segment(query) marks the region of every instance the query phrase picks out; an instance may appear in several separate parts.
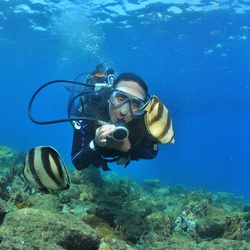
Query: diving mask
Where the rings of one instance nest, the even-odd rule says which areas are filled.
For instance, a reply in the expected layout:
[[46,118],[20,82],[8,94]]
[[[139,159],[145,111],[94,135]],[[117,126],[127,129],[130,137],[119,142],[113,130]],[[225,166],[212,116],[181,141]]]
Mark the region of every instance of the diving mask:
[[116,89],[112,89],[109,99],[110,103],[116,108],[120,107],[126,104],[129,104],[130,110],[132,114],[136,116],[141,115],[143,115],[145,112],[146,111],[141,108],[145,105],[145,101],[142,100],[142,99],[135,97],[132,96],[120,90]]

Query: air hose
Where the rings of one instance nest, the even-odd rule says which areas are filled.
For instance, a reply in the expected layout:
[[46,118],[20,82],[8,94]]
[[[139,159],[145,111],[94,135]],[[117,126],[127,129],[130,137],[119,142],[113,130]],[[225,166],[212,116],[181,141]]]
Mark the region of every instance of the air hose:
[[93,84],[90,84],[84,83],[68,80],[54,80],[49,82],[48,82],[43,85],[37,89],[31,98],[28,107],[28,115],[31,121],[37,124],[42,125],[52,124],[64,122],[69,122],[73,121],[87,119],[85,120],[99,121],[97,120],[92,118],[84,117],[70,117],[70,110],[71,106],[75,99],[79,97],[80,96],[90,93],[92,91],[81,93],[75,96],[68,107],[68,117],[66,118],[53,120],[45,121],[39,121],[33,118],[32,113],[32,105],[34,100],[41,90],[48,86],[52,84],[61,83],[69,83],[93,88],[94,87]]
[[[68,80],[55,80],[46,83],[36,90],[32,97],[31,98],[28,107],[28,115],[31,121],[37,124],[41,125],[45,125],[58,123],[65,122],[69,122],[85,120],[89,120],[94,122],[100,125],[106,125],[111,124],[97,119],[86,117],[80,117],[82,116],[75,117],[71,117],[70,114],[71,107],[76,99],[86,94],[91,93],[94,91],[83,92],[76,95],[71,101],[68,106],[68,111],[67,109],[68,117],[66,118],[53,120],[45,121],[39,121],[33,118],[31,110],[32,110],[32,105],[35,98],[39,93],[41,90],[48,86],[52,84],[61,83],[68,83],[75,84],[88,87],[94,87],[93,84],[89,84]],[[122,119],[121,119],[117,122],[116,126],[116,129],[112,135],[111,136],[114,140],[118,141],[122,141],[128,137],[129,133],[128,129],[127,129],[126,125]]]

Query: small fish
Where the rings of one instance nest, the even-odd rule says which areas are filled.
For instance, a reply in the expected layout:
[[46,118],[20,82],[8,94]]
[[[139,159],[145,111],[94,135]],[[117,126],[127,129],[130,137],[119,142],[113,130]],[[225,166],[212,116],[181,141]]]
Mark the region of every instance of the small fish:
[[168,109],[165,106],[159,99],[159,98],[154,95],[153,95],[148,102],[144,105],[143,110],[147,111],[144,117],[145,124],[149,133],[161,144],[174,143],[174,134],[172,122]]
[[25,160],[25,164],[23,170],[23,175],[26,181],[34,187],[39,189],[40,191],[45,193],[49,193],[49,190],[65,190],[70,188],[71,181],[68,172],[64,163],[59,154],[53,147],[47,146],[39,146],[30,150],[27,155]]

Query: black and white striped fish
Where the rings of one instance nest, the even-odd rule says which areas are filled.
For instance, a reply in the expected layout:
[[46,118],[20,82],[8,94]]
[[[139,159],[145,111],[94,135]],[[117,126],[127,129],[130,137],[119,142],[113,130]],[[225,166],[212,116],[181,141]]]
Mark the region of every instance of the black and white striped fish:
[[26,181],[36,188],[45,193],[49,193],[48,189],[49,190],[65,190],[69,188],[71,183],[69,175],[65,165],[59,154],[53,147],[47,146],[38,146],[38,147],[31,149],[28,153],[25,160],[25,164],[23,170],[23,175]]
[[161,102],[159,98],[154,95],[153,95],[147,103],[145,104],[143,108],[146,112],[144,119],[146,127],[149,133],[161,144],[174,143],[174,134],[172,120],[170,116],[169,112],[165,105]]

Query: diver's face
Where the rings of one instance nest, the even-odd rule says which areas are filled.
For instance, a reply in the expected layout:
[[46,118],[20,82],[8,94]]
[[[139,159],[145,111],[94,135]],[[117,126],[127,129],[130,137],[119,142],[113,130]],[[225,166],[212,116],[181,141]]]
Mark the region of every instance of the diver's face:
[[[126,123],[129,122],[136,117],[130,110],[136,107],[131,107],[131,103],[127,102],[123,105],[119,107],[115,107],[109,102],[109,114],[112,122],[115,123],[117,122],[117,119],[123,119]],[[145,100],[146,98],[146,93],[144,89],[137,83],[133,81],[127,81],[121,80],[117,85],[115,89],[116,89],[123,92],[127,94],[131,97],[140,98],[138,99]]]

